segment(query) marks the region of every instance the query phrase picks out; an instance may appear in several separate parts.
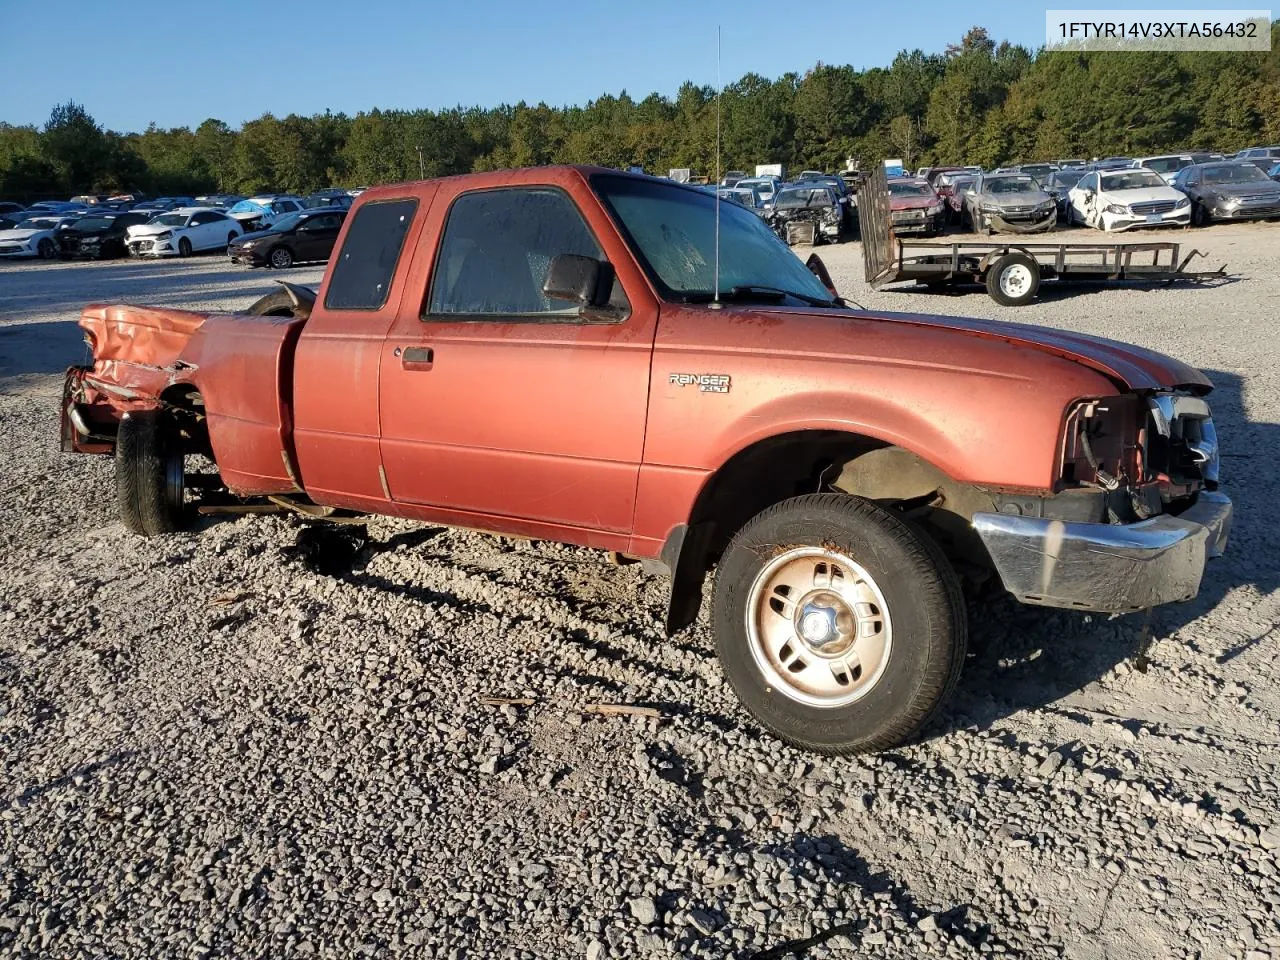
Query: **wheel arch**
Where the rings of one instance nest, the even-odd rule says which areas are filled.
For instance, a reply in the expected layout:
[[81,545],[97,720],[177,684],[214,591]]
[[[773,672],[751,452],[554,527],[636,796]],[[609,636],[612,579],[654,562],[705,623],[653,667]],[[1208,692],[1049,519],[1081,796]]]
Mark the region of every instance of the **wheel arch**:
[[962,533],[975,509],[986,509],[989,502],[972,485],[957,481],[929,458],[873,432],[826,427],[783,430],[754,440],[740,448],[706,478],[693,502],[687,522],[674,527],[663,546],[660,559],[670,572],[672,585],[666,626],[671,634],[693,623],[701,604],[704,579],[738,529],[758,513],[779,502],[799,495],[834,491],[953,515],[944,528],[951,534]]

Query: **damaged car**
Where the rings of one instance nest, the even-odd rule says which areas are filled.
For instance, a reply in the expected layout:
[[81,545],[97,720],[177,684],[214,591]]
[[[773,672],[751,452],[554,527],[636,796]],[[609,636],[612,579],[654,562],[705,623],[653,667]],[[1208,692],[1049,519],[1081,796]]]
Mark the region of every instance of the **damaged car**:
[[791,244],[799,243],[816,244],[824,242],[839,242],[848,227],[848,198],[837,193],[835,189],[823,183],[816,183],[811,180],[783,186],[776,195],[766,220],[777,235]]
[[1196,225],[1203,225],[1216,220],[1242,220],[1280,217],[1280,185],[1248,160],[1193,165],[1179,170],[1172,185],[1187,195],[1191,205],[1191,222]]
[[989,234],[993,232],[1008,232],[1024,234],[1047,232],[1056,228],[1058,208],[1054,198],[1044,189],[1036,178],[1028,174],[1015,172],[984,175],[977,179],[971,191],[966,194],[964,210],[965,218],[974,231]]
[[1138,227],[1187,226],[1191,220],[1191,201],[1182,192],[1167,184],[1157,172],[1147,169],[1131,169],[1112,172],[1091,172],[1082,177],[1068,193],[1068,220],[1109,232],[1130,230]]
[[946,219],[946,207],[942,199],[926,179],[898,178],[887,181],[890,204],[890,217],[894,233],[898,235],[912,234],[935,235],[943,230]]

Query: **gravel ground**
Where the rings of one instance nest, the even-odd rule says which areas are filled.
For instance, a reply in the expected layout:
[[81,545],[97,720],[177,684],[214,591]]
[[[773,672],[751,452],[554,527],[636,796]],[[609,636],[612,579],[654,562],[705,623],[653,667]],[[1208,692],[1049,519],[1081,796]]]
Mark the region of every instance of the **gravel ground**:
[[[114,516],[110,462],[57,452],[58,370],[83,355],[72,319],[86,300],[120,299],[208,308],[238,308],[269,288],[275,275],[229,268],[222,259],[92,266],[0,264],[0,556],[0,955],[30,957],[813,957],[1280,958],[1280,829],[1277,557],[1269,512],[1280,491],[1269,460],[1280,448],[1280,348],[1274,331],[1280,228],[1261,225],[1213,228],[1188,235],[1241,278],[1219,288],[1060,292],[1024,309],[1004,310],[985,297],[867,290],[856,243],[820,250],[846,294],[870,308],[989,315],[1100,333],[1158,348],[1208,369],[1237,521],[1229,555],[1211,566],[1198,600],[1154,612],[1146,657],[1142,616],[1111,619],[992,603],[973,606],[972,654],[953,702],[917,745],[874,757],[823,760],[765,738],[735,703],[715,662],[706,621],[671,642],[660,634],[663,585],[588,551],[376,519],[343,537],[276,516],[209,521],[197,532],[150,542],[127,535]],[[583,709],[594,703],[651,704],[663,717],[601,716]],[[290,272],[314,283],[318,268]]]

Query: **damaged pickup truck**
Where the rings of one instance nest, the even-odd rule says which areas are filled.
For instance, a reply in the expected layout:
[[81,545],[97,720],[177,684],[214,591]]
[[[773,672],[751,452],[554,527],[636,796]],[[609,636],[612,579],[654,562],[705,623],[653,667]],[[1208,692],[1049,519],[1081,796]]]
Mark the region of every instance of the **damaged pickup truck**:
[[[967,626],[961,587],[996,582],[1024,603],[1119,613],[1195,596],[1206,561],[1225,547],[1232,505],[1220,489],[1209,381],[1196,369],[1148,350],[1074,333],[1006,323],[848,310],[815,257],[807,269],[752,211],[722,203],[717,290],[714,196],[689,186],[597,168],[542,168],[376,187],[356,201],[319,290],[282,289],[243,313],[209,315],[165,308],[91,304],[81,314],[94,362],[69,369],[61,412],[64,450],[115,456],[117,505],[127,528],[150,536],[188,527],[196,498],[215,496],[321,515],[357,511],[567,542],[632,557],[672,580],[666,628],[674,633],[697,618],[708,572],[716,570],[710,620],[724,673],[744,704],[767,730],[803,748],[834,753],[891,748],[916,734],[952,690],[965,657]],[[191,485],[197,455],[217,464]]]

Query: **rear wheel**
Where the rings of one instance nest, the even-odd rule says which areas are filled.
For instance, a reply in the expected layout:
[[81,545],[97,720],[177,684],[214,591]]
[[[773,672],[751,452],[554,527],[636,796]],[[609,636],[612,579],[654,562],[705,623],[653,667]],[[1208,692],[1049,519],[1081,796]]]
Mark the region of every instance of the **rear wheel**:
[[179,239],[178,248],[178,252],[180,256],[185,257],[191,256],[193,249],[192,245],[189,239],[185,237]]
[[280,246],[272,250],[269,256],[269,262],[272,267],[278,269],[284,269],[292,266],[294,257],[288,247]]
[[147,537],[183,530],[189,523],[185,502],[185,459],[177,426],[169,416],[159,411],[142,411],[126,415],[120,422],[115,453],[115,473],[118,508],[124,525],[134,533]]
[[782,739],[806,749],[833,755],[892,748],[915,736],[949,694],[958,678],[966,647],[965,613],[956,577],[936,546],[895,514],[865,499],[822,493],[785,501],[759,514],[737,534],[723,556],[716,577],[713,611],[718,655],[729,682],[741,701],[762,725]]
[[1000,257],[989,267],[985,280],[987,292],[996,302],[1006,306],[1016,306],[1031,302],[1036,296],[1040,282],[1039,264],[1027,254],[1014,252]]

